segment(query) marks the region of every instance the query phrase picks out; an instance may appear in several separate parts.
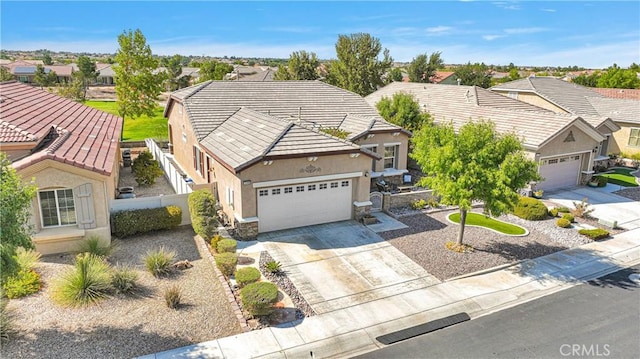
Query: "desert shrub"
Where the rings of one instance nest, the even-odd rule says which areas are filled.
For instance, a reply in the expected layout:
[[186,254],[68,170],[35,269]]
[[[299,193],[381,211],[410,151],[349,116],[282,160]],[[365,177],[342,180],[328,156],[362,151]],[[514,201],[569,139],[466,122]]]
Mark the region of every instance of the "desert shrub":
[[580,203],[574,202],[573,203],[575,209],[570,212],[576,217],[584,218],[588,216],[589,214],[590,213],[594,211],[594,209],[590,208],[589,209],[590,205],[587,201],[588,200],[585,196]]
[[217,252],[217,247],[219,242],[223,239],[225,239],[219,234],[215,234],[211,239],[210,244],[213,251]]
[[108,257],[113,251],[115,247],[114,245],[102,245],[102,239],[98,236],[90,236],[80,243],[77,248],[78,252],[83,253],[89,253],[101,257]]
[[269,282],[255,282],[247,285],[240,290],[240,294],[243,307],[250,313],[255,316],[262,316],[271,314],[273,310],[273,304],[276,304],[278,293],[277,286]]
[[227,277],[231,276],[236,270],[238,258],[237,254],[233,253],[225,252],[227,253],[220,253],[214,257],[216,265],[223,275]]
[[164,172],[161,168],[158,161],[154,159],[152,154],[147,150],[145,150],[138,155],[136,159],[133,160],[132,165],[132,170],[134,174],[136,182],[140,185],[153,185],[158,177],[162,176]]
[[19,298],[38,292],[41,288],[41,284],[40,275],[32,269],[20,269],[15,275],[9,276],[3,284],[3,288],[6,296],[11,299]]
[[161,277],[169,274],[173,269],[172,265],[176,256],[175,252],[169,251],[162,247],[158,249],[151,250],[145,255],[144,260],[145,266],[150,273],[156,277]]
[[534,198],[526,197],[520,197],[516,205],[513,210],[513,214],[523,219],[530,220],[543,220],[547,218],[547,208],[544,203]]
[[595,179],[596,182],[598,187],[604,187],[606,186],[608,182],[608,178],[604,176],[596,176]]
[[28,250],[22,247],[18,247],[16,250],[16,254],[15,257],[19,270],[31,270],[37,267],[39,263],[41,257],[40,253],[33,250]]
[[433,196],[427,200],[427,205],[432,208],[437,208],[439,205],[439,201],[437,197]]
[[182,292],[180,287],[174,284],[173,286],[166,288],[164,292],[164,296],[165,302],[168,307],[172,309],[177,309],[182,301]]
[[217,252],[219,253],[223,253],[227,252],[231,253],[235,253],[237,249],[237,241],[233,239],[231,239],[225,238],[218,242],[217,247]]
[[423,199],[418,199],[420,200],[416,200],[411,203],[411,208],[415,210],[419,210],[424,208],[427,205],[427,201]]
[[556,208],[559,214],[560,213],[569,213],[572,211],[567,207],[562,206],[560,207],[556,207]]
[[605,238],[609,236],[609,232],[607,230],[599,228],[595,228],[597,229],[583,229],[579,230],[579,234],[584,235],[588,237],[592,240],[597,240]]
[[112,233],[116,236],[122,238],[141,233],[145,233],[150,231],[166,229],[172,229],[178,227],[182,221],[182,211],[180,207],[176,206],[168,206],[164,207],[143,209],[119,211],[112,215]]
[[15,316],[12,310],[7,308],[8,300],[2,291],[0,291],[0,347],[4,346],[4,342],[9,339],[9,337],[14,331],[13,323]]
[[204,239],[208,240],[214,236],[217,232],[218,222],[216,216],[216,202],[212,193],[207,190],[197,190],[188,195],[188,204],[193,230]]
[[569,213],[566,213],[562,215],[562,218],[566,219],[570,222],[574,222],[575,219],[573,215]]
[[76,257],[74,266],[65,272],[52,283],[51,295],[53,300],[59,304],[66,306],[84,306],[95,303],[107,297],[112,288],[111,281],[111,267],[101,258],[88,253],[83,253]]
[[557,226],[563,228],[567,228],[571,227],[571,222],[567,219],[563,217],[564,218],[559,218],[556,222]]
[[273,260],[269,261],[264,264],[264,269],[268,272],[273,274],[277,274],[281,273],[281,263],[277,261]]
[[557,217],[558,215],[558,209],[556,208],[553,208],[549,209],[549,213],[548,211],[549,216],[553,217]]
[[138,274],[131,268],[122,266],[124,267],[115,267],[112,273],[112,285],[116,293],[125,294],[130,294],[136,289],[137,285]]
[[256,282],[260,279],[261,275],[260,271],[253,267],[245,267],[238,269],[235,273],[235,279],[237,283],[241,288],[248,284]]

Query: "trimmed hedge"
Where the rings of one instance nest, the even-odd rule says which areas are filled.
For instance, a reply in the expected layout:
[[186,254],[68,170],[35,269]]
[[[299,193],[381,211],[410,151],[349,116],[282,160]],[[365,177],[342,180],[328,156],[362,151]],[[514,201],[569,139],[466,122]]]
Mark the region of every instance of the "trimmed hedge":
[[232,239],[227,238],[223,239],[217,243],[217,252],[220,253],[224,253],[226,252],[231,253],[235,253],[237,249],[237,241],[233,239]]
[[561,206],[563,207],[558,207],[556,208],[559,213],[570,213],[571,211],[572,210],[567,207]]
[[563,217],[564,218],[559,218],[556,222],[557,226],[563,228],[567,228],[571,227],[571,222],[567,219]]
[[573,215],[569,213],[566,213],[562,215],[562,218],[566,219],[570,222],[574,222],[575,219]]
[[243,267],[245,268],[238,269],[235,273],[235,279],[240,288],[244,287],[248,284],[256,282],[261,278],[261,274],[259,270],[253,267]]
[[217,232],[218,222],[216,216],[216,202],[212,193],[207,190],[198,190],[189,194],[188,201],[189,210],[193,229],[199,235],[206,241],[212,238]]
[[227,277],[231,276],[236,270],[238,259],[238,255],[234,253],[230,253],[221,253],[214,256],[215,261],[216,265],[223,275]]
[[216,233],[217,235],[218,222],[217,218],[210,216],[191,216],[192,223],[192,227],[196,233],[205,240],[212,238]]
[[275,284],[268,282],[255,282],[248,285],[241,289],[240,294],[243,307],[250,313],[255,316],[263,316],[271,314],[273,311],[273,304],[277,303],[278,291]]
[[132,235],[156,230],[171,229],[178,227],[182,221],[182,211],[180,207],[176,206],[168,206],[165,207],[120,211],[113,214],[111,219],[112,223],[112,232],[114,236],[121,238],[127,237]]
[[548,212],[549,216],[553,217],[557,217],[559,212],[557,208],[551,208]]
[[515,207],[514,206],[513,214],[523,219],[530,220],[543,220],[547,218],[547,214],[548,210],[544,203],[534,198],[526,197],[520,197]]
[[588,237],[593,240],[597,240],[601,239],[606,238],[609,236],[609,232],[606,230],[599,228],[595,229],[583,229],[579,230],[579,234],[584,235]]

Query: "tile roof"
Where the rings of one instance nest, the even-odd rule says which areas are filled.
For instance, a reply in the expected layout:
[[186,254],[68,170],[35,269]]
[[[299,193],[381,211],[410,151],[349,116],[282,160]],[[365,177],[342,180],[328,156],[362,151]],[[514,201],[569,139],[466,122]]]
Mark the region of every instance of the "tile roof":
[[[522,138],[525,148],[536,149],[543,145],[550,140],[560,131],[577,122],[588,130],[592,136],[602,140],[601,135],[597,134],[594,128],[581,118],[575,115],[559,114],[533,106],[523,106],[521,102],[489,91],[475,86],[448,86],[433,84],[405,83],[395,82],[367,96],[366,100],[373,105],[379,101],[383,96],[391,97],[394,93],[403,91],[414,95],[423,110],[430,113],[436,122],[452,122],[456,129],[471,120],[491,120],[496,126],[497,131],[504,133],[513,132]],[[498,99],[495,95],[503,97]]]
[[38,88],[12,81],[0,83],[0,143],[12,143],[35,140],[40,144],[33,153],[14,162],[13,166],[19,170],[46,159],[50,159],[106,175],[111,174],[116,158],[122,122],[121,118],[50,93]]
[[598,112],[601,116],[605,116],[615,121],[636,123],[640,124],[640,101],[634,100],[612,98],[596,97],[589,97],[587,99],[590,103]]
[[606,97],[613,98],[635,100],[640,100],[640,89],[628,89],[606,88],[592,88],[590,89]]
[[275,71],[271,69],[266,69],[268,70],[263,71],[253,74],[245,76],[240,77],[238,81],[274,81],[274,77]]
[[431,81],[434,83],[438,83],[446,79],[454,74],[456,72],[450,71],[436,71],[434,75],[433,77],[432,75]]
[[340,129],[349,133],[347,139],[354,141],[370,132],[403,132],[410,135],[410,132],[398,126],[389,123],[383,120],[379,117],[373,117],[371,116],[367,117],[351,114],[347,114],[338,127]]
[[359,147],[349,142],[336,138],[294,122],[282,119],[242,107],[226,119],[202,140],[201,144],[222,163],[235,173],[261,160],[276,158],[282,156],[306,156],[313,154],[348,152],[362,152]]

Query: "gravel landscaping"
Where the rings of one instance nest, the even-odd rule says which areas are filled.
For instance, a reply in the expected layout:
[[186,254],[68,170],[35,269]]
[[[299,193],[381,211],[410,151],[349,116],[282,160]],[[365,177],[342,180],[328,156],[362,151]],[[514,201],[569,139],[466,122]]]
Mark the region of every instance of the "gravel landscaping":
[[619,190],[612,193],[631,199],[635,201],[640,201],[640,187],[631,187],[633,188],[630,188]]
[[[388,241],[431,274],[442,280],[522,260],[546,255],[589,242],[587,238],[578,234],[575,229],[565,229],[557,227],[554,219],[539,221],[527,221],[511,215],[503,216],[498,219],[526,227],[529,231],[529,235],[522,237],[506,236],[482,228],[466,227],[463,242],[473,247],[474,251],[466,253],[456,253],[445,248],[445,242],[457,240],[459,227],[448,222],[446,216],[455,211],[448,210],[439,212],[423,213],[399,217],[399,220],[409,226],[408,228],[380,233],[381,237]],[[482,209],[474,209],[475,212]]]
[[[17,331],[2,349],[2,358],[129,358],[202,342],[241,333],[241,328],[209,261],[202,260],[194,239],[194,233],[189,225],[175,230],[158,232],[118,241],[118,248],[109,260],[112,264],[131,265],[138,271],[141,288],[134,297],[115,296],[90,307],[76,309],[59,307],[50,301],[47,284],[72,263],[73,255],[60,255],[43,257],[39,271],[44,282],[44,288],[40,293],[20,299],[11,300],[9,304],[16,316],[15,324]],[[167,278],[157,279],[145,270],[141,259],[148,250],[162,246],[176,253],[176,260],[189,260],[194,266],[183,271],[177,271]],[[176,310],[169,309],[164,302],[163,289],[175,284],[182,288],[183,304]]]

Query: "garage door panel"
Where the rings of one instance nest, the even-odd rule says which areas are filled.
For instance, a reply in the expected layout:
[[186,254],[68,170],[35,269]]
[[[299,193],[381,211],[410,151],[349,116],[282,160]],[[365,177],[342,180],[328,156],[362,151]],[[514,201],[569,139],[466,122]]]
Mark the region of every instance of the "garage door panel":
[[537,185],[537,189],[550,190],[577,185],[581,164],[581,155],[571,155],[545,159],[539,169],[539,173],[545,180],[541,182]]
[[327,182],[316,182],[287,186],[272,187],[258,190],[258,206],[259,228],[260,232],[264,232],[276,230],[351,219],[352,185],[352,180],[340,180]]

